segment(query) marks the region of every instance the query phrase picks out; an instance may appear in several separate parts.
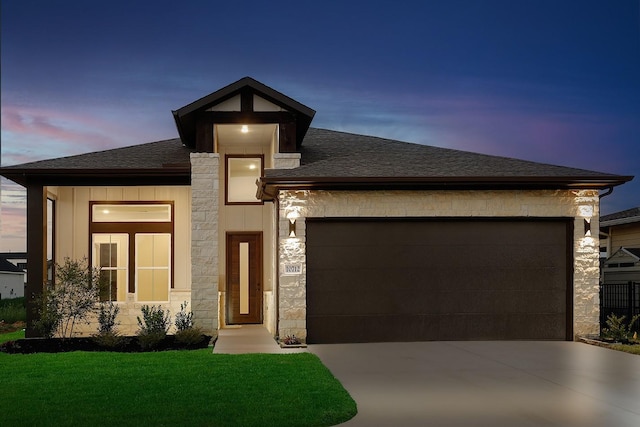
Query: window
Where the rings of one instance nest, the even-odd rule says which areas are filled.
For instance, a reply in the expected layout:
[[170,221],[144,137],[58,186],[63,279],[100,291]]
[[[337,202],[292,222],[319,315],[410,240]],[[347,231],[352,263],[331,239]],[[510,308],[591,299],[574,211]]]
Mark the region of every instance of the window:
[[172,274],[173,252],[173,202],[127,202],[121,203],[91,202],[90,210],[91,222],[91,257],[93,265],[100,268],[102,286],[101,301],[126,301],[128,294],[134,294],[137,302],[164,302],[169,300],[169,290],[173,287]]
[[263,156],[242,156],[228,155],[226,158],[226,173],[225,188],[226,204],[263,204],[256,196],[257,190],[256,182],[263,174]]
[[165,301],[169,300],[168,292],[169,288],[170,266],[170,234],[136,234],[135,238],[136,242],[136,275],[138,298],[139,301]]
[[93,265],[100,268],[101,289],[100,296],[101,301],[125,301],[128,287],[128,277],[127,273],[128,261],[127,257],[129,236],[123,233],[117,234],[107,234],[95,233],[92,237],[92,247]]

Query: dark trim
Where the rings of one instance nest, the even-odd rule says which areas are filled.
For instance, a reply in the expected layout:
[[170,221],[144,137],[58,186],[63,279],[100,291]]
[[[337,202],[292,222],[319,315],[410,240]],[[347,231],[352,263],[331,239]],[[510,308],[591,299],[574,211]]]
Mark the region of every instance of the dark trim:
[[[57,200],[47,197],[47,201],[52,201],[52,215],[51,222],[52,220],[51,241],[52,252],[51,259],[51,279],[54,284],[55,282],[56,264],[57,260],[56,255],[57,229]],[[47,222],[48,224],[48,217]]]
[[622,184],[631,180],[633,176],[589,177],[580,176],[562,177],[539,177],[534,177],[369,177],[304,177],[288,178],[266,177],[260,179],[258,185],[258,196],[264,200],[272,200],[280,190],[430,190],[459,190],[472,189],[476,190],[509,189],[599,189]]
[[229,177],[228,163],[229,159],[236,158],[260,159],[261,163],[261,167],[260,176],[264,176],[264,170],[265,158],[264,154],[225,154],[224,163],[224,179],[225,185],[224,189],[225,199],[225,205],[231,206],[238,205],[263,205],[264,201],[258,199],[254,202],[229,202],[228,198],[229,188],[228,190],[229,181],[228,177]]
[[291,123],[295,122],[295,115],[287,111],[267,112],[253,112],[213,111],[205,111],[197,113],[197,121],[201,120],[211,124],[254,124]]
[[575,264],[574,255],[574,218],[567,218],[566,236],[567,258],[567,262],[568,264],[566,269],[567,275],[566,304],[567,309],[566,318],[566,341],[574,341],[574,295],[575,291],[574,274],[574,268]]
[[47,225],[46,208],[46,188],[41,184],[30,184],[27,188],[27,279],[25,290],[25,296],[27,311],[26,316],[27,324],[25,335],[28,338],[41,336],[40,334],[34,327],[34,323],[39,317],[37,302],[44,289],[44,285],[47,280],[46,239],[46,229]]
[[[156,200],[150,201],[89,201],[89,234],[88,238],[89,254],[89,262],[93,261],[93,234],[128,234],[129,243],[128,241],[128,293],[136,293],[135,272],[135,238],[136,234],[156,234],[161,233],[165,234],[169,233],[171,243],[170,264],[171,268],[170,281],[170,289],[175,289],[175,203],[171,200],[160,201]],[[119,205],[133,205],[166,204],[170,205],[171,213],[171,221],[159,222],[93,222],[93,205]]]
[[1,175],[25,187],[29,186],[33,182],[45,183],[50,186],[129,186],[152,185],[190,185],[191,181],[190,165],[179,167],[167,167],[151,169],[124,168],[120,169],[96,169],[76,168],[72,169],[66,168],[55,169],[49,168],[20,168],[2,169]]
[[[305,135],[315,114],[314,110],[275,90],[249,77],[245,77],[179,109],[172,112],[180,138],[188,147],[196,147],[196,127],[197,117],[203,114],[210,120],[215,120],[215,123],[275,123],[292,122],[296,123],[295,145],[299,151]],[[204,110],[229,99],[239,94],[241,98],[241,112],[210,112]],[[254,94],[288,111],[285,112],[253,112],[253,98]]]

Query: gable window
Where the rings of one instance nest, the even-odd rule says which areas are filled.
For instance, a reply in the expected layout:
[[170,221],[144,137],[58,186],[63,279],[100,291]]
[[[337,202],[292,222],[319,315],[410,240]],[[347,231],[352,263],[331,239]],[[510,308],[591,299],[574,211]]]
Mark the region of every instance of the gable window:
[[226,204],[262,204],[262,201],[256,197],[257,189],[256,182],[263,174],[264,155],[226,155],[226,164],[225,196]]
[[99,267],[102,287],[100,297],[102,301],[126,301],[128,294],[134,294],[135,301],[146,302],[165,302],[169,300],[169,292],[172,287],[173,237],[173,202],[126,202],[122,203],[90,202],[91,259],[94,266]]

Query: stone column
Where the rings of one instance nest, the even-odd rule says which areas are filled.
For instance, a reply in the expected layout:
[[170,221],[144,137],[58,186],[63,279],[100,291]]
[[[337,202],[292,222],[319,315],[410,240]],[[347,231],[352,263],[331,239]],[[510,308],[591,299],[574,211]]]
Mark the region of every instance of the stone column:
[[191,305],[195,325],[203,329],[205,333],[216,336],[219,322],[218,315],[218,280],[219,276],[218,261],[218,220],[219,198],[219,153],[192,153],[191,158],[191,195],[192,199],[191,224],[191,258],[192,262]]
[[[297,192],[282,191],[279,196],[278,234],[279,270],[278,305],[278,333],[281,338],[294,335],[304,342],[307,336],[306,321],[306,224],[304,214],[304,198],[297,198],[301,194],[307,194],[303,192]],[[289,217],[292,213],[296,220],[296,237],[289,237]],[[293,271],[287,271],[288,267]]]

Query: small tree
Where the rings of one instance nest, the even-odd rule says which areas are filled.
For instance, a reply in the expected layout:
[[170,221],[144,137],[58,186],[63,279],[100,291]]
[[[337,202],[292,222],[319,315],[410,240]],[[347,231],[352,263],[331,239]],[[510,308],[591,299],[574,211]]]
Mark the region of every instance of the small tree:
[[92,267],[86,257],[79,261],[65,258],[63,265],[56,264],[56,277],[53,286],[47,286],[40,299],[39,320],[35,322],[35,326],[48,338],[56,334],[63,338],[72,337],[76,324],[84,321],[88,324],[88,317],[95,312],[95,304],[98,300],[100,278],[99,269]]

